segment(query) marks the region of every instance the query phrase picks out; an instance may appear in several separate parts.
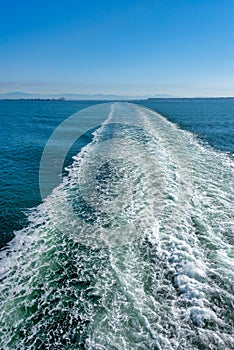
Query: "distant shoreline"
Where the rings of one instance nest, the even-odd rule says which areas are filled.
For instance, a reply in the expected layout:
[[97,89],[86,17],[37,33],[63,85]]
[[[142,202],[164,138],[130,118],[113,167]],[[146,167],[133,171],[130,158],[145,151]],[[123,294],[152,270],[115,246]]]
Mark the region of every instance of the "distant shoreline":
[[158,97],[142,98],[130,99],[132,98],[126,99],[112,99],[114,100],[108,99],[90,99],[92,98],[86,99],[66,99],[62,97],[60,98],[1,98],[0,96],[0,101],[37,101],[41,102],[45,101],[58,102],[65,102],[70,101],[68,102],[83,101],[145,101],[170,100],[209,100],[228,99],[226,100],[234,99],[234,95],[233,97]]

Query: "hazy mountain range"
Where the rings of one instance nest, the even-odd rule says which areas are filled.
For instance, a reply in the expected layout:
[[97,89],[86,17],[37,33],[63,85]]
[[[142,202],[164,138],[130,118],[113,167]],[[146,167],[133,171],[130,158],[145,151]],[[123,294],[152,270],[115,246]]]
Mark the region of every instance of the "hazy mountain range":
[[133,100],[146,99],[150,97],[155,98],[172,98],[177,96],[175,96],[165,94],[147,95],[129,96],[109,94],[78,94],[74,93],[54,94],[40,94],[36,93],[16,92],[10,92],[6,93],[0,93],[0,99],[54,99],[58,99],[62,97],[63,97],[67,100]]

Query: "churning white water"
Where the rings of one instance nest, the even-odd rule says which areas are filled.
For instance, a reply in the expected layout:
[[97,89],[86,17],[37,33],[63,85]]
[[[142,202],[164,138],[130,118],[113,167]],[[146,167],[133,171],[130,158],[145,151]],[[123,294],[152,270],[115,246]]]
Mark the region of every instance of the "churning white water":
[[95,350],[192,349],[234,349],[233,330],[233,224],[233,163],[227,156],[199,143],[193,134],[182,130],[154,111],[129,103],[112,103],[107,119],[95,133],[92,142],[81,150],[68,170],[68,176],[39,207],[31,211],[29,226],[18,233],[7,249],[1,252],[0,321],[0,349],[91,349]]

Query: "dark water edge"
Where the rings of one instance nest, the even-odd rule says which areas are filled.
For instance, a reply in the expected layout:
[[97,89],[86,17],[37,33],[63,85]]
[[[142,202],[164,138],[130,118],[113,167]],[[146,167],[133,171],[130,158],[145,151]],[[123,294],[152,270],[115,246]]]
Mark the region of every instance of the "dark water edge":
[[[39,205],[41,201],[38,183],[39,164],[43,150],[50,135],[60,123],[72,114],[80,110],[105,101],[0,101],[0,120],[1,124],[0,135],[0,160],[1,164],[0,181],[1,198],[0,203],[0,249],[14,236],[13,232],[22,228],[27,225],[26,209]],[[155,99],[144,101],[131,101],[155,110],[180,127],[197,135],[200,140],[221,152],[234,153],[234,99]],[[70,150],[66,158],[64,166],[71,164],[73,155],[79,152],[81,148],[92,140],[92,132],[80,137]]]

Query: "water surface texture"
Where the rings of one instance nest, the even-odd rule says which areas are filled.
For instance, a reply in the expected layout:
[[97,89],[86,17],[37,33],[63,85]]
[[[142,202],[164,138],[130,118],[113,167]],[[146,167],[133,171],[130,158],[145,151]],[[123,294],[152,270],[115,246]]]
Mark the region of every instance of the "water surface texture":
[[193,134],[178,127],[159,114],[144,107],[128,103],[110,103],[108,117],[94,133],[92,139],[74,158],[61,184],[35,209],[31,210],[28,225],[22,229],[1,253],[0,320],[0,347],[4,349],[96,349],[230,349],[234,348],[233,333],[233,191],[233,161],[231,157],[201,143]]

